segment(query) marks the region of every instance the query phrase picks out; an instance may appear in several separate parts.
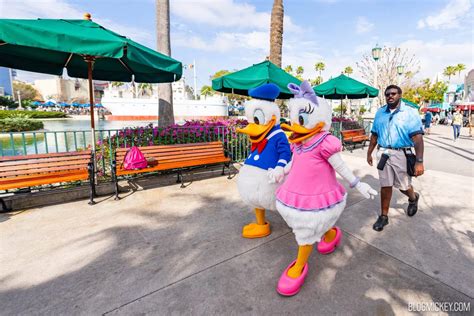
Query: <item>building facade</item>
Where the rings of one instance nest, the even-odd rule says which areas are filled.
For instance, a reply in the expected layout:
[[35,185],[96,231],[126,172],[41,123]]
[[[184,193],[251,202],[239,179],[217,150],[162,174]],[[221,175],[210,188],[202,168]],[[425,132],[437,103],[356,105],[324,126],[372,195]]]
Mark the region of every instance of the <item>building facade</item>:
[[[63,102],[70,103],[74,102],[81,103],[89,103],[89,98],[88,81],[84,79],[65,79],[58,77],[47,79],[35,80],[34,85],[36,89],[42,96],[43,100],[47,100],[52,99],[58,102]],[[94,81],[94,94],[95,102],[99,103],[103,94],[104,88],[108,85],[106,82]]]
[[12,80],[12,70],[9,68],[0,67],[0,96],[12,96],[13,91]]
[[471,69],[465,77],[464,84],[464,99],[465,101],[474,102],[474,69]]

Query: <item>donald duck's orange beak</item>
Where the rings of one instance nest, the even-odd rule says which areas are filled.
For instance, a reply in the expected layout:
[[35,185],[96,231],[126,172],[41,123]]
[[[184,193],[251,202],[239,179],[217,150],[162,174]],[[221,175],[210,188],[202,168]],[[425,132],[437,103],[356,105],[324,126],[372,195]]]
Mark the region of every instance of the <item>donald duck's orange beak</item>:
[[271,129],[273,128],[276,122],[276,118],[274,114],[271,120],[266,125],[262,125],[253,123],[249,123],[245,128],[240,129],[240,128],[236,129],[237,132],[242,133],[249,135],[251,143],[257,143],[263,140]]
[[285,124],[281,124],[281,128],[285,131],[291,131],[292,133],[289,138],[289,142],[294,143],[299,143],[315,135],[320,132],[325,125],[325,123],[323,122],[319,122],[314,128],[310,129],[308,129],[296,123],[292,123],[291,125]]

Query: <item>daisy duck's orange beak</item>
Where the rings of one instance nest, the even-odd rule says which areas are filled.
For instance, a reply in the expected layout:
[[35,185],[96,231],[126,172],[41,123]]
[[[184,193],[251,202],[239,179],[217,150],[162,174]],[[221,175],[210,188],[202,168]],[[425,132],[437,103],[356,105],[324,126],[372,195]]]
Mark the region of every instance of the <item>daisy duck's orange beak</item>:
[[244,128],[240,129],[240,128],[236,129],[237,132],[242,133],[249,135],[251,143],[257,143],[263,140],[271,129],[275,126],[276,120],[276,119],[275,115],[273,115],[271,120],[265,125],[256,124],[254,123],[250,123]]
[[296,123],[292,123],[291,125],[285,124],[281,124],[281,128],[285,131],[289,131],[293,133],[289,136],[289,142],[294,143],[300,143],[305,140],[310,138],[320,132],[325,125],[325,123],[323,122],[319,122],[314,128],[310,129],[308,129],[303,126]]

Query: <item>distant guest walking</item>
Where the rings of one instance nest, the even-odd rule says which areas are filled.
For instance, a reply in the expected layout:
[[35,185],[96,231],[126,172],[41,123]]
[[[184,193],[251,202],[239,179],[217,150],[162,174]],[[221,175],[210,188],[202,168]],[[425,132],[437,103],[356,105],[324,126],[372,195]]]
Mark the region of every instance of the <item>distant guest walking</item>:
[[457,108],[456,111],[453,116],[453,123],[454,141],[456,141],[458,137],[459,139],[462,124],[463,120],[463,117],[461,113],[459,108]]
[[425,129],[425,134],[429,135],[430,133],[430,128],[432,121],[432,115],[430,111],[427,111],[425,115],[425,121],[424,125]]
[[404,194],[409,198],[408,202],[407,215],[411,216],[415,215],[418,209],[419,194],[415,192],[411,183],[411,177],[408,173],[407,168],[407,161],[406,154],[411,152],[414,146],[416,155],[415,172],[415,176],[420,176],[424,173],[423,158],[423,129],[421,120],[417,112],[413,109],[404,104],[401,100],[402,92],[401,88],[395,85],[389,85],[385,91],[385,96],[387,104],[378,110],[375,117],[373,127],[371,131],[371,137],[367,155],[367,161],[370,166],[373,166],[372,153],[377,145],[378,150],[377,155],[378,159],[379,179],[381,187],[381,214],[373,226],[373,230],[382,231],[385,225],[389,223],[388,218],[388,214],[392,193],[392,187],[398,188]]

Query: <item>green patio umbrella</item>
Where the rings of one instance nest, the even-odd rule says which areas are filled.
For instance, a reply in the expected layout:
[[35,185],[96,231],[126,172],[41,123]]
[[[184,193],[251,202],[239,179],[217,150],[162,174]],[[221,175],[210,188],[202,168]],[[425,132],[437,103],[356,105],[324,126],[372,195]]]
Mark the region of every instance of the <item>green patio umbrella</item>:
[[[178,61],[135,42],[126,37],[113,32],[90,20],[90,15],[86,14],[84,20],[44,19],[0,19],[0,66],[55,75],[62,75],[65,67],[69,76],[89,79],[89,88],[90,104],[94,104],[92,80],[123,81],[129,81],[153,83],[170,82],[177,80],[182,76],[182,64]],[[94,131],[94,112],[92,107],[91,112],[91,127]]]
[[212,88],[216,91],[228,93],[233,93],[241,95],[248,95],[248,90],[267,83],[275,83],[280,89],[279,99],[287,99],[292,97],[295,95],[289,91],[287,87],[288,83],[294,83],[299,85],[301,81],[295,77],[289,74],[279,67],[269,61],[265,61],[246,68],[212,80]]
[[[379,90],[375,88],[358,81],[342,74],[337,77],[329,80],[313,88],[313,89],[317,95],[325,98],[326,99],[332,99],[341,100],[341,105],[343,99],[361,99],[371,97],[378,97]],[[341,107],[341,116],[342,114],[342,105]]]
[[323,96],[327,99],[339,99],[343,98],[354,99],[362,99],[368,97],[374,97],[378,96],[379,90],[375,88],[358,81],[342,74],[337,77],[329,80],[313,88],[315,92],[318,96]]
[[407,105],[418,110],[421,107],[415,103],[408,100],[404,98],[400,99]]

